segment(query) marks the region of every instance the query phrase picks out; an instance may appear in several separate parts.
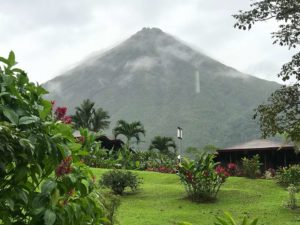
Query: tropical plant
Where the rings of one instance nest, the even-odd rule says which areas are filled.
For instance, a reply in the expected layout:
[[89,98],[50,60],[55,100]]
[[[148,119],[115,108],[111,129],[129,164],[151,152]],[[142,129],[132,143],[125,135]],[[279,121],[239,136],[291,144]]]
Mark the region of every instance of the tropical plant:
[[152,140],[150,146],[149,145],[149,150],[158,150],[160,153],[171,156],[175,156],[176,152],[176,146],[175,142],[172,137],[167,137],[155,136]]
[[277,183],[283,186],[287,186],[286,187],[292,184],[295,185],[299,185],[300,183],[300,165],[296,165],[298,164],[294,165],[291,165],[287,167],[283,167],[278,169],[276,175],[276,177]]
[[245,158],[247,157],[242,158],[242,167],[243,173],[246,177],[251,178],[255,178],[260,175],[260,168],[261,164],[260,162],[260,158],[258,154],[257,154],[251,158]]
[[293,209],[297,208],[297,201],[296,197],[297,189],[295,186],[296,185],[290,184],[288,188],[287,188],[289,196],[288,201],[286,204],[287,207]]
[[[213,224],[215,225],[238,225],[238,224],[230,214],[225,212],[223,217],[216,217],[216,218],[218,221]],[[249,221],[247,217],[244,217],[243,221],[239,224],[244,225],[257,225],[258,221],[258,219],[254,219],[253,221]]]
[[14,67],[16,63],[14,53],[10,51],[9,58],[0,57],[0,87],[0,142],[0,224],[43,224],[47,225],[92,224],[105,224],[104,211],[100,202],[97,197],[98,193],[95,188],[94,179],[92,173],[86,165],[80,162],[81,154],[87,151],[81,145],[75,142],[71,126],[60,121],[53,120],[51,113],[52,107],[51,103],[42,97],[48,92],[42,87],[30,82],[25,72],[20,69]]
[[219,164],[214,162],[214,155],[205,153],[203,153],[198,159],[197,161],[191,161],[186,158],[178,165],[178,175],[181,181],[184,185],[187,192],[189,198],[190,198],[194,201],[210,201],[215,199],[219,190],[221,186],[225,181],[226,177],[224,173],[218,173],[216,170],[216,166]]
[[100,200],[106,210],[106,217],[109,221],[108,225],[110,225],[119,224],[117,220],[116,215],[118,209],[120,205],[120,198],[117,196],[113,194],[109,193],[102,193],[101,197],[100,195]]
[[129,146],[129,144],[132,138],[135,138],[138,145],[140,141],[141,141],[140,136],[141,135],[145,136],[145,131],[144,127],[140,121],[135,121],[131,123],[129,123],[123,120],[118,120],[116,126],[113,130],[113,133],[116,139],[119,135],[122,135],[126,137],[127,141],[127,146]]
[[108,120],[110,117],[106,111],[105,112],[102,108],[94,109],[95,103],[89,100],[89,99],[85,99],[80,106],[75,108],[75,115],[72,116],[73,122],[74,122],[77,129],[82,128],[86,128],[91,131],[97,132],[108,128],[110,123]]
[[228,163],[227,166],[227,170],[230,175],[230,176],[234,176],[237,175],[237,165],[234,163]]
[[115,169],[107,172],[103,174],[100,181],[100,185],[104,187],[111,188],[114,193],[120,195],[122,195],[125,190],[126,186],[130,188],[132,192],[135,192],[138,188],[141,183],[142,183],[142,179],[137,176],[137,175],[132,173],[132,172],[124,170],[119,170]]

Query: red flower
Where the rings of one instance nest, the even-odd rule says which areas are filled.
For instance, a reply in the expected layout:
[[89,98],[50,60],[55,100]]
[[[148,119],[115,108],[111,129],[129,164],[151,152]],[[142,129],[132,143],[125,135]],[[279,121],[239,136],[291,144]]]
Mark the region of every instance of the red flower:
[[218,165],[215,170],[217,174],[224,178],[226,178],[231,175],[226,171],[226,169],[220,165]]
[[72,117],[70,116],[64,116],[62,119],[62,121],[66,124],[71,124],[72,122]]
[[56,176],[59,177],[63,176],[63,175],[71,173],[72,169],[71,165],[72,161],[72,157],[70,156],[69,156],[62,160],[62,161],[58,166],[55,171]]
[[57,107],[55,111],[55,115],[57,120],[63,120],[64,116],[65,117],[67,110],[67,108],[65,107]]
[[230,163],[227,165],[228,169],[232,170],[236,170],[237,169],[237,165],[233,163]]

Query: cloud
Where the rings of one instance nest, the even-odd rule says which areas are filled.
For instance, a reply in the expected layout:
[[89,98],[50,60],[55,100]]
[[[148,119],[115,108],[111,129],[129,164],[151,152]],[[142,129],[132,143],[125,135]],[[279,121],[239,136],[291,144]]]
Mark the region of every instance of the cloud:
[[[289,60],[293,52],[280,48],[274,47],[270,38],[270,32],[276,28],[276,24],[271,22],[255,26],[251,32],[244,32],[233,29],[234,20],[231,15],[242,9],[248,9],[250,2],[246,1],[234,0],[221,1],[217,0],[189,0],[185,1],[179,0],[133,0],[129,1],[119,0],[63,0],[54,0],[50,1],[40,0],[32,0],[20,1],[13,0],[0,2],[0,55],[6,55],[10,50],[14,50],[21,67],[26,69],[32,81],[44,82],[62,73],[68,68],[94,52],[106,50],[129,37],[143,27],[159,27],[164,31],[175,36],[203,52],[227,65],[249,74],[254,74],[263,78],[274,79],[274,71],[279,70],[281,65]],[[268,63],[263,70],[261,65]]]
[[130,61],[125,64],[125,68],[127,68],[132,72],[140,70],[150,70],[158,63],[156,58],[145,56],[147,57],[140,57],[133,61]]

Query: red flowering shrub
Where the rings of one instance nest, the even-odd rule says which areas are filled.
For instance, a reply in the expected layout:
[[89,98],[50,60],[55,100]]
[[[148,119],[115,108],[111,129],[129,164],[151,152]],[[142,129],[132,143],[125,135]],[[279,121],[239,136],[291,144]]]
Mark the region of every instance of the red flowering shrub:
[[214,155],[204,153],[195,161],[189,161],[188,159],[184,159],[182,163],[179,164],[178,169],[178,175],[181,181],[184,185],[188,195],[188,197],[195,201],[203,201],[214,200],[221,186],[225,181],[229,174],[224,168],[219,166],[217,167],[217,163],[214,162]]
[[220,165],[218,165],[215,170],[218,175],[222,177],[223,181],[224,180],[228,177],[230,176],[230,175],[225,168]]
[[237,165],[234,163],[228,163],[227,167],[227,171],[230,175],[231,176],[235,176],[237,173]]

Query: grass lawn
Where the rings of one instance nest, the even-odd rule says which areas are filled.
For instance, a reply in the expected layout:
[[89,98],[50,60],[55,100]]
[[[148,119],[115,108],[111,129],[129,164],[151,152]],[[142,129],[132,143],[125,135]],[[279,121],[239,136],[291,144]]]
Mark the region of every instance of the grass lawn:
[[[223,210],[231,213],[234,217],[239,219],[246,215],[252,218],[259,218],[259,225],[300,225],[300,210],[291,210],[283,207],[283,202],[285,202],[288,196],[287,191],[277,185],[271,180],[258,179],[254,180],[236,177],[230,177],[222,187],[218,195],[218,200],[214,203],[193,203],[186,199],[184,187],[180,184],[179,179],[176,175],[164,174],[152,172],[136,172],[145,180],[138,193],[125,195],[121,199],[121,205],[118,211],[117,218],[121,225],[173,225],[177,222],[184,221],[192,223],[195,225],[213,225],[216,215],[222,215]],[[105,170],[101,169],[93,169],[93,170],[98,179]]]

